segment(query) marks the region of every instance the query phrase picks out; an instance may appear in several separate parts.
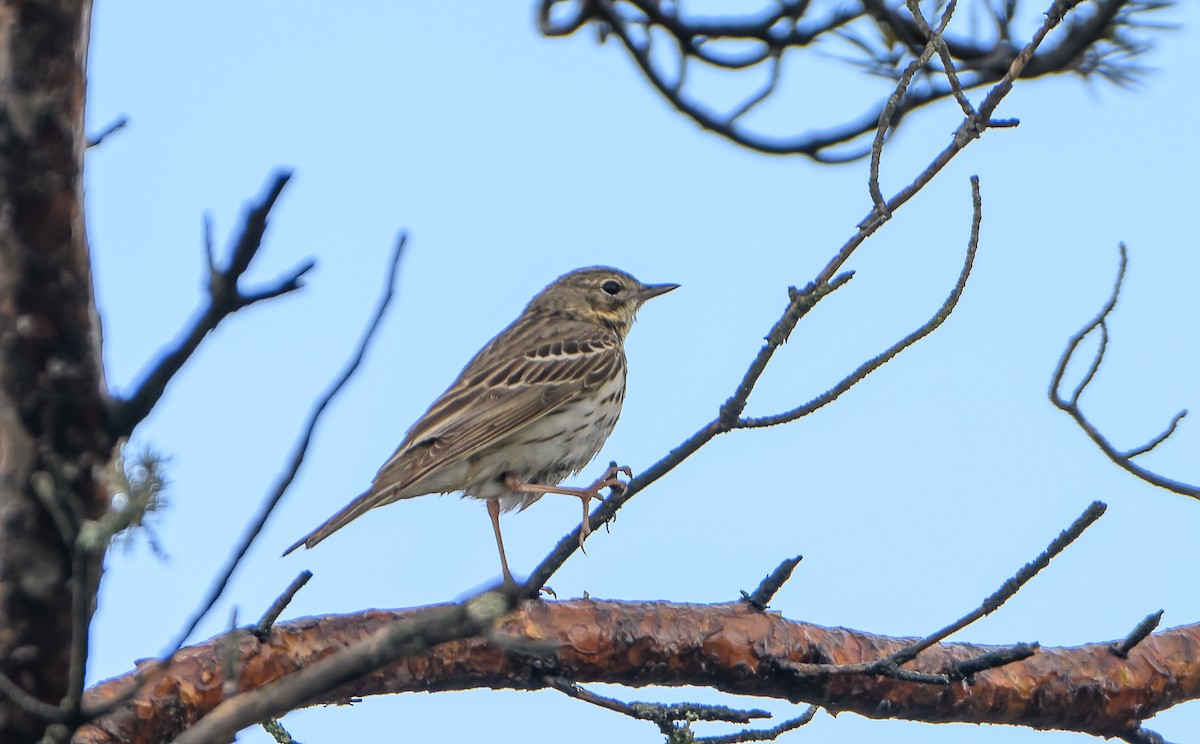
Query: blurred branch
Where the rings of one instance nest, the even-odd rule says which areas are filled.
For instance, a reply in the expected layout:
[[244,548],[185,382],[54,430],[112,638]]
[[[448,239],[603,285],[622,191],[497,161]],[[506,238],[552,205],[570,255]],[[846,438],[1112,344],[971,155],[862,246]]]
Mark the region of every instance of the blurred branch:
[[107,125],[99,132],[87,138],[86,147],[90,149],[97,147],[107,138],[123,129],[128,125],[129,121],[127,116],[121,115]]
[[106,424],[106,397],[99,321],[84,210],[85,107],[91,4],[88,0],[25,0],[0,6],[0,216],[0,741],[18,743],[64,736],[64,725],[47,726],[47,721],[72,721],[83,678],[87,636],[104,556],[75,550],[74,538],[81,523],[98,517],[107,507],[107,490],[101,474],[115,441]]
[[[877,104],[833,127],[796,134],[767,134],[741,125],[741,119],[750,110],[780,92],[780,71],[786,56],[822,44],[821,49],[846,47],[852,54],[842,60],[876,75],[900,80],[906,59],[920,57],[924,48],[937,52],[921,60],[918,70],[922,85],[896,102],[889,116],[897,124],[913,109],[953,96],[965,110],[970,109],[963,92],[1000,81],[1022,53],[1011,41],[1026,18],[1017,16],[1018,4],[975,0],[970,4],[992,20],[994,32],[937,39],[919,13],[903,12],[903,4],[884,0],[864,0],[861,4],[828,2],[779,2],[744,13],[742,4],[730,4],[730,14],[722,17],[687,12],[684,0],[668,3],[649,0],[540,0],[537,19],[540,32],[547,37],[569,36],[589,24],[597,28],[601,40],[615,35],[654,88],[677,110],[704,128],[747,148],[767,154],[801,154],[823,162],[842,162],[867,155],[866,150],[848,154],[829,152],[875,130],[885,104]],[[1144,18],[1170,3],[1129,0],[1077,0],[1063,5],[1083,6],[1058,40],[1022,65],[1025,78],[1072,72],[1085,77],[1096,74],[1118,85],[1129,85],[1145,72],[1134,61],[1151,48],[1150,35],[1170,27]],[[688,85],[690,67],[732,73],[744,79],[767,79],[755,93],[722,112],[704,102],[705,90],[698,85]],[[818,111],[826,108],[813,101],[805,110]]]
[[231,549],[225,565],[210,587],[199,607],[177,637],[173,648],[179,649],[224,592],[229,580],[251,545],[265,525],[273,510],[286,492],[302,464],[317,424],[328,406],[358,369],[393,297],[399,264],[407,238],[402,234],[398,239],[391,256],[388,269],[385,274],[382,293],[349,361],[310,410],[292,454],[274,486],[264,499],[257,513],[247,527],[238,543]]
[[125,399],[114,399],[110,405],[109,420],[115,436],[128,436],[156,405],[171,380],[197,349],[206,336],[227,317],[256,302],[280,296],[301,288],[301,279],[314,265],[312,261],[305,262],[266,287],[248,293],[239,287],[239,282],[258,253],[268,224],[268,216],[292,175],[289,171],[279,171],[273,177],[266,194],[247,210],[242,228],[225,267],[217,267],[210,226],[206,221],[205,244],[208,274],[208,300],[174,349],[165,352],[146,374],[134,393]]
[[[1097,315],[1069,339],[1054,372],[1049,391],[1049,398],[1055,406],[1067,413],[1112,462],[1142,480],[1181,495],[1200,499],[1200,487],[1171,479],[1153,472],[1135,463],[1134,458],[1149,452],[1168,439],[1175,431],[1179,423],[1187,414],[1186,409],[1177,413],[1165,429],[1144,445],[1125,451],[1118,450],[1085,415],[1079,405],[1080,397],[1094,379],[1106,353],[1109,338],[1107,319],[1116,306],[1127,269],[1127,252],[1124,243],[1119,245],[1120,257],[1117,277],[1108,300]],[[1082,341],[1097,330],[1100,338],[1097,350],[1083,378],[1065,398],[1062,392],[1064,376]]]
[[[303,462],[317,424],[328,406],[358,369],[390,303],[393,296],[399,264],[407,238],[402,234],[398,239],[391,256],[388,270],[384,276],[384,287],[375,309],[349,361],[311,409],[288,463],[272,489],[267,495],[239,540],[231,549],[222,568],[209,587],[197,608],[180,631],[166,657],[153,663],[155,669],[162,669],[169,665],[172,656],[181,648],[187,639],[224,593],[229,581],[252,544],[262,530],[274,509],[292,483]],[[110,707],[86,710],[85,716],[90,719],[106,715]],[[139,691],[135,686],[124,693],[131,697]],[[124,700],[109,701],[108,706],[122,704]]]

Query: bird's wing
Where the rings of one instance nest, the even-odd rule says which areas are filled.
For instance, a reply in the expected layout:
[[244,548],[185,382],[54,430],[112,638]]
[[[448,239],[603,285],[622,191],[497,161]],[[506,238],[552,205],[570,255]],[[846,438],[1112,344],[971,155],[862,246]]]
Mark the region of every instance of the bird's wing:
[[580,339],[543,341],[514,357],[509,349],[502,360],[496,352],[496,341],[488,345],[470,362],[456,381],[412,427],[395,453],[380,469],[371,488],[286,551],[304,545],[310,548],[371,508],[419,494],[404,491],[441,468],[460,461],[549,414],[578,395],[623,374],[625,361],[620,342],[615,336],[598,334]]

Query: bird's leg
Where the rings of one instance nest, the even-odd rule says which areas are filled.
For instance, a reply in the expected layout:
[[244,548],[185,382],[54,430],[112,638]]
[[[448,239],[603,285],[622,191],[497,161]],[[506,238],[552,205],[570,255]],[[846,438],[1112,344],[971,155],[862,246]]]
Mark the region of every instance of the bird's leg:
[[499,523],[500,507],[499,501],[495,499],[487,499],[487,508],[492,523],[501,561],[505,582],[509,584],[515,583],[509,569],[507,562]]
[[631,469],[626,466],[610,465],[603,475],[586,488],[558,486],[549,486],[540,484],[524,483],[512,473],[505,476],[505,485],[515,493],[536,493],[540,494],[553,493],[574,496],[581,499],[583,515],[580,530],[579,544],[581,549],[587,536],[591,534],[589,515],[589,504],[591,499],[604,500],[600,493],[603,489],[613,487],[624,487],[626,483],[617,476],[622,472],[632,479]]

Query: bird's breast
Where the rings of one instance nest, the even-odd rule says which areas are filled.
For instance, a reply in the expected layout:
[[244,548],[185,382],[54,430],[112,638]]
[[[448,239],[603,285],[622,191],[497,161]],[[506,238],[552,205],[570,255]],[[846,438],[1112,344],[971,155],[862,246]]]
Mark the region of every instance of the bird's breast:
[[625,388],[623,379],[617,379],[591,389],[551,411],[470,458],[473,484],[464,491],[465,495],[487,499],[499,499],[503,509],[524,508],[538,500],[540,494],[513,494],[503,483],[504,474],[512,474],[524,482],[545,485],[555,485],[585,467],[598,453],[613,430],[620,414]]

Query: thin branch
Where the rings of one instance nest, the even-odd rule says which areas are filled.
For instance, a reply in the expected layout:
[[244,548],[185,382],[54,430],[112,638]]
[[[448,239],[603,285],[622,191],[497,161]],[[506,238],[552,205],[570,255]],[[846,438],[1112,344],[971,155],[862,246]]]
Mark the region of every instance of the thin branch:
[[67,713],[58,706],[47,703],[36,698],[19,686],[7,675],[0,671],[0,694],[6,697],[25,711],[47,722],[63,722],[67,720]]
[[[381,296],[350,360],[310,411],[304,426],[287,464],[270,493],[266,496],[238,542],[231,550],[224,565],[209,587],[201,602],[172,643],[168,654],[156,665],[161,669],[166,665],[224,593],[229,581],[246,553],[265,525],[275,507],[286,492],[302,464],[317,424],[328,406],[358,369],[392,299],[399,265],[407,237],[401,233],[392,253]],[[100,710],[86,712],[87,718],[93,719],[125,701],[117,699]],[[135,687],[128,695],[137,694]]]
[[1121,658],[1127,658],[1130,651],[1149,636],[1158,626],[1164,613],[1163,609],[1148,615],[1121,641],[1112,645],[1112,653]]
[[867,361],[836,385],[810,401],[791,410],[768,416],[739,418],[734,428],[759,428],[773,426],[790,422],[810,414],[834,401],[856,384],[894,358],[906,349],[936,330],[950,315],[961,296],[972,269],[978,246],[981,221],[981,200],[978,177],[971,176],[973,212],[972,224],[965,261],[959,276],[950,294],[930,320],[882,353]]
[[[1049,390],[1049,398],[1056,407],[1067,413],[1112,462],[1141,480],[1181,495],[1200,500],[1200,487],[1165,477],[1140,466],[1132,459],[1151,451],[1174,434],[1179,423],[1187,414],[1186,410],[1177,413],[1166,428],[1144,445],[1125,451],[1118,450],[1085,415],[1079,405],[1079,399],[1098,371],[1108,344],[1107,318],[1116,307],[1127,269],[1127,248],[1123,243],[1118,246],[1120,255],[1117,276],[1110,296],[1096,316],[1069,338],[1053,373]],[[1099,331],[1101,340],[1085,375],[1067,399],[1060,392],[1068,365],[1074,358],[1083,340],[1095,331]]]
[[[734,394],[722,406],[718,418],[703,427],[664,457],[634,478],[622,490],[615,489],[589,517],[590,528],[594,531],[613,517],[619,509],[640,491],[667,473],[717,435],[730,430],[744,406],[751,391],[777,349],[785,342],[798,321],[821,299],[842,286],[851,278],[852,273],[844,273],[830,282],[818,286],[810,285],[802,291],[789,288],[789,306],[767,334],[766,342],[755,357]],[[570,533],[563,537],[547,557],[542,560],[523,585],[524,596],[535,597],[548,580],[579,546],[581,528],[577,527]]]
[[1023,660],[1032,656],[1040,650],[1040,645],[1036,643],[1029,644],[1021,643],[1009,647],[986,653],[970,659],[959,661],[953,664],[950,676],[952,680],[960,679],[973,684],[975,675],[983,671],[1003,666]]
[[[1044,568],[1104,513],[1107,506],[1097,501],[1091,504],[1072,524],[1051,542],[1047,548],[1032,561],[1023,567],[975,609],[941,629],[899,650],[873,661],[847,665],[825,664],[786,664],[787,670],[802,676],[829,674],[878,674],[911,681],[941,684],[947,684],[953,680],[949,674],[919,674],[900,669],[902,665],[915,659],[919,654],[998,609]],[[1027,653],[1018,653],[1002,662],[1006,663],[1032,656],[1033,646],[1026,646]]]
[[958,103],[965,116],[971,118],[976,117],[976,112],[966,97],[957,73],[956,65],[944,37],[944,33],[953,12],[954,0],[948,3],[939,27],[936,31],[929,26],[920,8],[918,0],[906,0],[907,6],[920,32],[929,38],[928,44],[934,46],[942,63],[942,71],[948,80],[950,92]]
[[[723,138],[763,154],[800,154],[821,162],[845,162],[870,154],[869,147],[831,155],[831,151],[877,130],[884,102],[835,126],[793,135],[769,135],[738,126],[745,103],[724,114],[703,103],[704,89],[690,95],[678,78],[671,80],[661,60],[668,55],[678,60],[668,67],[686,70],[692,61],[722,72],[758,71],[762,65],[781,65],[783,56],[834,36],[847,40],[866,53],[866,61],[848,60],[879,74],[893,74],[898,60],[895,40],[913,56],[921,56],[921,49],[932,48],[945,79],[910,93],[894,113],[893,124],[898,125],[909,111],[952,96],[969,118],[975,113],[964,92],[1000,81],[1022,54],[1011,41],[1025,19],[1016,17],[1015,6],[992,7],[992,3],[980,2],[997,25],[997,34],[981,43],[977,34],[952,39],[933,32],[918,11],[909,16],[883,0],[838,5],[782,2],[758,6],[740,16],[683,14],[654,0],[541,0],[537,14],[539,31],[548,37],[569,36],[590,23],[601,30],[600,39],[615,35],[649,83],[679,112]],[[1096,72],[1120,86],[1142,72],[1131,60],[1153,48],[1148,33],[1159,33],[1161,24],[1142,22],[1140,16],[1166,5],[1125,0],[1096,0],[1049,46],[1021,64],[1025,78],[1072,72],[1085,77]],[[674,43],[670,53],[652,55],[644,40],[658,35]],[[751,106],[776,92],[780,86],[771,85],[751,98]],[[739,51],[734,57],[717,52],[727,40],[737,43]],[[877,49],[859,38],[880,36],[886,41]],[[927,58],[921,69],[935,71]]]
[[220,638],[223,680],[222,685],[222,696],[229,699],[239,693],[239,680],[241,675],[239,645],[240,637],[237,620],[237,607],[233,606],[231,610],[226,632]]
[[744,601],[758,611],[765,611],[773,597],[791,576],[793,571],[802,559],[802,556],[796,556],[785,560],[767,576],[763,580],[752,594],[742,593]]
[[1179,412],[1174,416],[1165,430],[1144,445],[1127,451],[1122,455],[1126,458],[1133,458],[1150,452],[1173,435],[1178,425],[1187,416],[1188,412],[1186,409]]
[[695,738],[696,744],[741,744],[745,742],[772,741],[778,738],[782,734],[805,725],[812,720],[819,709],[819,706],[811,705],[801,715],[785,721],[774,727],[762,730],[747,729],[732,735]]
[[[929,61],[939,48],[939,42],[944,46],[941,35],[947,26],[956,7],[956,0],[951,0],[947,4],[936,32],[929,30],[930,38],[919,56],[908,65],[898,81],[896,87],[888,98],[882,109],[871,148],[868,187],[876,213],[886,214],[888,209],[879,184],[879,174],[883,147],[886,135],[892,126],[897,109],[915,75],[927,65]],[[909,8],[925,29],[929,28],[922,15],[919,6],[915,0],[909,0]],[[970,111],[966,115],[974,117],[974,112]]]
[[383,290],[375,309],[349,361],[311,409],[286,466],[273,487],[261,504],[257,513],[244,531],[242,537],[230,552],[222,569],[212,583],[199,606],[172,645],[172,652],[179,649],[223,594],[232,575],[266,523],[274,509],[292,483],[303,462],[316,427],[325,410],[358,369],[393,297],[399,264],[407,238],[401,234],[392,253],[389,268],[385,275]]
[[1075,521],[1050,543],[1047,548],[1032,561],[1024,566],[995,592],[984,600],[978,608],[951,624],[892,656],[894,663],[902,664],[914,658],[921,652],[998,609],[1047,566],[1050,561],[1081,536],[1083,532],[1104,514],[1107,507],[1103,502],[1093,501]]
[[[881,215],[875,207],[854,234],[803,291],[791,288],[789,305],[767,336],[767,343],[752,362],[736,392],[721,408],[718,417],[704,426],[664,457],[633,479],[622,492],[612,494],[589,517],[589,527],[595,531],[636,494],[671,470],[717,435],[731,430],[739,420],[750,393],[777,348],[785,341],[799,319],[821,297],[847,282],[852,274],[834,275],[857,248],[928,182],[991,123],[991,116],[1046,36],[1080,0],[1055,0],[1043,24],[979,107],[976,118],[965,118],[954,134],[953,140],[913,182],[895,195],[887,204],[887,211]],[[526,581],[523,590],[525,596],[536,596],[552,575],[578,548],[581,528],[575,528],[571,533],[563,537],[547,557],[542,560]],[[596,8],[608,0],[593,0]]]
[[261,247],[268,222],[268,216],[291,177],[291,171],[279,171],[274,175],[265,195],[247,209],[241,232],[231,252],[229,264],[223,269],[216,266],[211,243],[211,225],[206,221],[205,234],[208,269],[208,300],[182,338],[172,350],[166,351],[146,373],[133,394],[124,399],[114,399],[110,406],[109,419],[114,436],[127,436],[148,415],[161,398],[167,386],[201,344],[205,337],[230,315],[255,302],[299,289],[299,280],[313,265],[310,260],[281,278],[273,285],[255,293],[243,294],[239,288],[238,283]]
[[1133,729],[1119,736],[1120,739],[1128,744],[1172,744],[1155,732],[1145,729],[1138,725]]
[[265,641],[269,634],[272,626],[295,596],[307,583],[313,576],[312,571],[304,570],[298,575],[278,598],[271,605],[251,631],[260,641]]
[[88,138],[85,145],[88,150],[98,146],[102,143],[110,136],[126,127],[129,122],[128,117],[124,115],[120,115],[106,126],[102,130]]
[[654,722],[663,734],[669,737],[674,731],[676,722],[707,721],[714,722],[748,723],[754,719],[769,718],[771,713],[758,709],[742,710],[723,706],[691,703],[669,704],[638,702],[626,702],[594,693],[562,677],[550,675],[543,678],[548,686],[573,698],[639,720]]
[[94,555],[77,547],[72,552],[72,571],[69,584],[71,592],[71,653],[67,693],[60,706],[73,721],[81,718],[81,706],[86,683],[86,666],[89,653],[90,626],[97,582],[89,575]]
[[[898,208],[910,199],[942,170],[957,154],[993,124],[991,115],[1010,91],[1014,82],[1022,73],[1045,38],[1081,0],[1054,0],[1044,22],[1029,42],[1013,60],[1006,73],[983,100],[974,117],[966,117],[955,131],[952,141],[911,184],[895,194],[881,211],[877,206],[860,222],[858,232],[848,240],[819,274],[816,282],[828,281],[844,264],[859,246],[895,213]],[[1003,122],[1006,126],[1012,122]]]
[[727,126],[731,126],[739,119],[765,100],[775,91],[780,79],[782,65],[778,52],[772,50],[769,54],[770,63],[768,80],[760,90],[745,101],[728,116]]
[[270,719],[270,720],[262,722],[262,726],[265,731],[273,737],[277,744],[299,744],[283,726],[278,719]]

